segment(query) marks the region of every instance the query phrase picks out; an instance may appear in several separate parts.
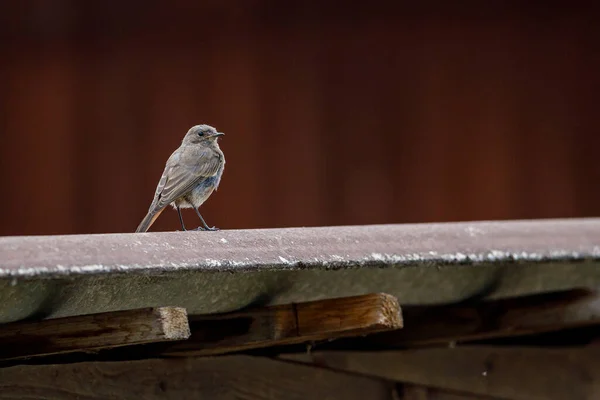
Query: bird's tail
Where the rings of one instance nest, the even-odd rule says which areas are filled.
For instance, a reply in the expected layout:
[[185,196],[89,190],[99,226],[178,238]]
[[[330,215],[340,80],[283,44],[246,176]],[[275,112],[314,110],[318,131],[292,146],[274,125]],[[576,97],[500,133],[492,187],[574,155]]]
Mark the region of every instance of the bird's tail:
[[142,232],[146,232],[160,215],[164,209],[164,208],[154,212],[148,212],[147,214],[136,229],[136,233]]

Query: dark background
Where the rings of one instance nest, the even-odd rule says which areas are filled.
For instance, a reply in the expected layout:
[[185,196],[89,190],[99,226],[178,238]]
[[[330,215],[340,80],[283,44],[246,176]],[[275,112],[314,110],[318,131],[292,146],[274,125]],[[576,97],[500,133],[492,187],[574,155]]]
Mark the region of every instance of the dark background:
[[[220,188],[201,209],[208,223],[225,229],[240,228],[594,216],[600,212],[600,54],[597,7],[585,2],[463,2],[214,0],[210,1],[60,1],[5,1],[0,4],[0,235],[120,232],[133,232],[149,206],[165,161],[191,125],[208,122],[227,134],[220,143],[228,161]],[[152,230],[179,229],[175,211],[164,212]],[[193,211],[186,211],[187,226],[196,226]]]

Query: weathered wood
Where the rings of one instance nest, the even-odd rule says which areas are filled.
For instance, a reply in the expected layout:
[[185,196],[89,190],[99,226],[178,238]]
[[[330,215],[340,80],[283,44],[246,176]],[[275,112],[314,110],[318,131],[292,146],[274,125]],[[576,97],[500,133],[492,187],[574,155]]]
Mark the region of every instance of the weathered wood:
[[0,325],[0,360],[5,360],[81,351],[90,351],[121,346],[186,339],[190,336],[190,330],[186,310],[178,307],[159,307],[88,315],[45,320],[34,322],[22,322]]
[[520,297],[486,302],[475,305],[455,306],[403,307],[403,316],[406,327],[401,330],[373,335],[367,341],[374,344],[388,346],[414,346],[439,344],[542,333],[563,329],[581,327],[600,324],[600,296],[593,292],[581,289],[562,292]]
[[341,371],[444,389],[514,400],[584,400],[600,399],[600,348],[588,348],[558,349],[535,348],[470,346],[451,349],[441,348],[380,352],[328,352],[307,354],[281,355],[281,359],[305,362]]
[[396,298],[386,294],[369,294],[367,295],[323,300],[303,303],[269,307],[222,315],[210,316],[190,316],[191,336],[188,341],[169,344],[160,352],[165,355],[204,355],[221,354],[251,349],[333,339],[342,337],[355,336],[402,328],[401,310]]
[[258,357],[242,356],[225,356],[219,357],[113,362],[100,362],[36,366],[20,366],[0,369],[0,399],[49,399],[64,400],[87,399],[157,400],[208,399],[214,400],[227,399],[293,400],[297,399],[392,400],[393,389],[390,384],[380,380],[334,372],[329,370]]
[[600,219],[574,219],[570,220],[471,222],[464,223],[330,227],[220,231],[210,235],[192,232],[14,237],[0,238],[0,322],[13,322],[34,316],[43,304],[48,317],[59,317],[173,304],[185,307],[189,314],[212,314],[234,311],[246,307],[259,297],[270,299],[266,306],[383,291],[397,297],[401,304],[425,305],[454,303],[482,290],[501,275],[492,295],[497,298],[576,288],[597,286],[600,282],[600,254],[598,247],[600,232]]
[[409,384],[401,385],[401,394],[397,396],[397,400],[507,400],[505,399],[501,399],[488,396],[476,395],[467,393],[443,390],[436,388]]

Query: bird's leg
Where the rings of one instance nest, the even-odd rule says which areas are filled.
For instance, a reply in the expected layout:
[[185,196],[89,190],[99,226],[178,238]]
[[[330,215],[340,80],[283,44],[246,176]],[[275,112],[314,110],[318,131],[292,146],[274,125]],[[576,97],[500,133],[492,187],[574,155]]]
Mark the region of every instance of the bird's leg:
[[180,221],[182,228],[183,231],[187,231],[184,224],[183,219],[180,208],[181,207],[177,206],[177,210]]
[[194,207],[194,209],[196,213],[200,219],[204,227],[199,227],[194,230],[200,230],[215,231],[220,229],[213,226],[212,228],[208,226],[199,212],[199,210],[198,209]]

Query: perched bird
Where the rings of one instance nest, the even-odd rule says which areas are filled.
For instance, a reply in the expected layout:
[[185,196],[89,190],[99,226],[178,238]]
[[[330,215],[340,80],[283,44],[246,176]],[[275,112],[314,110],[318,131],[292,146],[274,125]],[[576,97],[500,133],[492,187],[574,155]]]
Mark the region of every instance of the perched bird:
[[147,214],[137,228],[135,232],[146,232],[166,207],[170,204],[177,210],[183,231],[186,230],[180,208],[193,208],[204,226],[194,230],[219,230],[215,227],[210,228],[205,222],[198,209],[218,187],[223,173],[225,162],[224,155],[218,144],[218,138],[224,134],[217,131],[214,127],[203,124],[194,126],[189,130],[183,139],[180,147],[172,153],[168,160],[155,192],[154,198],[150,206]]

